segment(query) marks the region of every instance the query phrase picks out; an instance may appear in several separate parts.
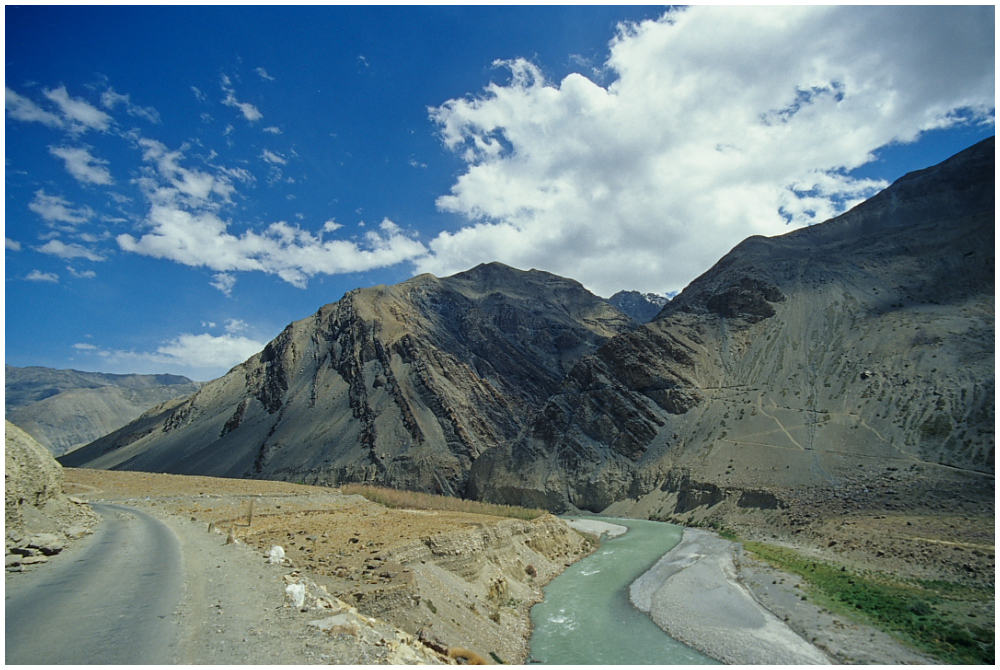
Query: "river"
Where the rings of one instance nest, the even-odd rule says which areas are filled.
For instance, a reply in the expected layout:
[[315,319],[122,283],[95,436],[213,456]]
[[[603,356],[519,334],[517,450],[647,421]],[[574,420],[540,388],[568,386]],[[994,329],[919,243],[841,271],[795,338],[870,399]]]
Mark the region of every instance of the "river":
[[625,519],[597,519],[628,527],[628,532],[615,538],[603,537],[601,548],[593,554],[569,567],[545,587],[545,599],[530,610],[533,629],[530,645],[529,662],[568,665],[591,664],[715,664],[714,660],[686,646],[667,635],[647,615],[632,607],[628,595],[629,585],[679,542],[683,531],[681,527],[665,523]]

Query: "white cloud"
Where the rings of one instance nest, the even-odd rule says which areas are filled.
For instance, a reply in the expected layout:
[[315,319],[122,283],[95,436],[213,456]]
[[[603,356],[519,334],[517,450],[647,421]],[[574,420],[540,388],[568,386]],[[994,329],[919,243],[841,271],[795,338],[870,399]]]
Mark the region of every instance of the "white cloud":
[[50,145],[49,150],[51,154],[65,161],[67,171],[77,180],[85,184],[112,185],[114,181],[109,170],[105,167],[109,162],[92,156],[88,148],[56,147]]
[[912,141],[924,130],[956,122],[957,115],[991,123],[994,95],[994,10],[990,7],[696,7],[637,25],[621,26],[603,69],[611,83],[604,87],[577,73],[551,83],[535,65],[523,59],[502,63],[513,74],[508,84],[491,84],[479,96],[450,100],[430,111],[445,145],[464,159],[468,166],[437,207],[469,219],[469,225],[431,240],[430,254],[416,261],[417,269],[445,275],[487,260],[545,269],[579,279],[604,296],[624,287],[660,293],[683,287],[746,236],[778,234],[831,217],[884,187],[884,183],[851,179],[844,173],[873,159],[873,152],[889,143]]
[[5,249],[13,251],[21,251],[21,244],[18,242],[9,238],[5,237]]
[[110,88],[101,95],[101,104],[107,109],[113,109],[120,104],[124,105],[127,113],[132,116],[143,118],[152,123],[157,124],[161,121],[158,111],[151,107],[143,107],[136,105],[131,102],[130,95],[117,93],[113,88]]
[[262,79],[270,81],[274,81],[275,79],[274,77],[269,75],[266,70],[262,67],[258,67],[255,71]]
[[58,283],[59,279],[55,273],[44,273],[38,270],[32,270],[26,277],[27,280],[32,281],[54,283]]
[[70,203],[60,196],[47,195],[42,189],[35,192],[32,202],[28,204],[29,209],[39,215],[48,225],[69,224],[67,228],[71,229],[75,226],[89,221],[93,216],[93,211],[86,207],[75,207]]
[[64,85],[56,89],[43,91],[44,95],[59,108],[63,116],[68,122],[72,131],[77,132],[92,130],[107,131],[113,122],[112,117],[81,98],[71,98]]
[[225,325],[225,331],[229,334],[234,334],[247,331],[250,328],[248,323],[240,319],[231,318],[226,320]]
[[337,223],[334,219],[331,218],[325,222],[322,228],[323,232],[334,232],[343,227],[342,224]]
[[183,334],[157,348],[156,357],[162,357],[166,362],[175,361],[187,367],[198,368],[216,368],[223,367],[230,368],[242,362],[262,350],[266,344],[247,337],[229,333],[219,336],[214,336],[206,333],[197,335],[191,334]]
[[282,134],[282,130],[276,126],[269,126],[262,129],[265,133],[266,132],[273,134],[278,135]]
[[62,128],[65,124],[59,116],[41,108],[34,102],[5,87],[5,108],[10,117],[20,121],[37,122],[56,128]]
[[[387,218],[378,231],[367,232],[360,240],[326,239],[323,235],[337,230],[331,220],[318,235],[280,220],[260,231],[240,228],[220,215],[224,206],[232,204],[233,178],[248,182],[253,177],[243,170],[229,170],[208,165],[210,172],[184,167],[184,150],[170,151],[163,143],[140,137],[137,142],[147,166],[136,181],[151,206],[144,222],[147,231],[141,235],[121,234],[116,239],[120,248],[125,251],[170,260],[193,267],[204,267],[216,272],[210,284],[229,296],[236,282],[236,272],[256,271],[276,275],[297,287],[306,287],[309,278],[318,274],[337,274],[362,271],[394,265],[427,253],[425,247]],[[270,161],[284,161],[284,156],[266,151],[263,158]]]
[[71,266],[67,266],[67,270],[75,277],[80,278],[91,279],[97,276],[96,272],[91,270],[83,271],[79,271]]
[[235,366],[243,362],[263,349],[266,343],[248,337],[227,332],[220,336],[184,333],[160,345],[153,351],[134,351],[107,349],[84,343],[73,345],[80,353],[100,356],[101,368],[134,373],[158,373],[167,372],[184,375],[203,381],[219,377]]
[[371,231],[365,234],[362,241],[328,240],[285,222],[273,223],[261,233],[249,230],[237,235],[229,231],[229,224],[211,211],[189,211],[176,207],[153,204],[147,222],[151,230],[139,238],[126,234],[117,237],[118,244],[125,251],[173,261],[194,267],[205,267],[221,273],[240,271],[258,271],[276,275],[295,286],[305,288],[309,278],[317,274],[337,274],[362,271],[389,266],[415,258],[425,253],[426,249],[421,243],[412,239],[390,221],[382,222],[382,234]]
[[53,239],[42,246],[37,248],[38,251],[65,259],[82,258],[88,260],[97,262],[105,260],[103,256],[81,245],[73,243],[67,244],[57,239]]
[[263,114],[252,104],[238,101],[235,95],[235,92],[228,77],[223,76],[222,81],[222,91],[226,94],[222,101],[223,104],[238,109],[247,121],[253,123],[263,118]]
[[169,151],[165,145],[158,141],[141,137],[137,142],[143,150],[143,160],[155,167],[155,172],[147,175],[138,181],[144,193],[152,202],[172,205],[182,203],[195,207],[209,207],[217,204],[216,199],[227,204],[235,190],[229,175],[241,177],[242,173],[217,170],[215,175],[208,172],[184,167],[180,164],[186,159],[181,150]]
[[286,165],[288,160],[281,155],[281,154],[264,149],[261,156],[262,159],[269,163],[279,165]]
[[236,278],[234,274],[222,272],[214,275],[213,280],[210,285],[220,290],[226,297],[231,296],[232,290],[236,283]]

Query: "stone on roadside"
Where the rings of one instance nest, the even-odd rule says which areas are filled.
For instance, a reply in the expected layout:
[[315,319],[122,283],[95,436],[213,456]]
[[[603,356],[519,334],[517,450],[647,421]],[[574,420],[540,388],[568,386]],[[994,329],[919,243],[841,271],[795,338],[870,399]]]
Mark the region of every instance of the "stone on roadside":
[[320,620],[313,621],[308,624],[309,625],[331,634],[345,634],[358,637],[361,631],[360,625],[356,617],[347,612],[345,612]]
[[26,542],[26,546],[32,549],[36,549],[46,556],[57,554],[63,550],[65,546],[65,541],[57,535],[50,533],[41,533],[28,538]]
[[303,608],[305,601],[305,586],[302,584],[290,584],[285,588],[286,595],[292,600],[292,605],[296,608]]
[[45,563],[49,560],[46,556],[42,556],[25,556],[20,559],[20,563],[22,566],[36,564]]
[[272,564],[280,564],[284,562],[285,558],[285,553],[282,546],[277,545],[273,545],[267,553],[268,562]]

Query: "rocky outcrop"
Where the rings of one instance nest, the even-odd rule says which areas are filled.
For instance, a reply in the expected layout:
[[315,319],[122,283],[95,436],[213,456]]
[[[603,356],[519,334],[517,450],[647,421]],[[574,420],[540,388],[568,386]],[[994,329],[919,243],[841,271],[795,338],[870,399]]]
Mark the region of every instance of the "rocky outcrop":
[[69,541],[86,535],[98,520],[88,506],[66,496],[62,469],[50,452],[9,421],[5,421],[5,569],[20,570],[26,566],[46,562],[48,557],[61,552]]
[[39,508],[63,492],[63,478],[62,469],[49,452],[23,431],[9,421],[5,421],[5,531],[19,533],[24,530],[24,510],[26,506]]
[[490,263],[442,280],[426,274],[394,286],[356,290],[286,329],[260,353],[178,405],[156,409],[127,427],[63,458],[66,465],[241,477],[273,478],[331,485],[353,481],[373,482],[401,488],[463,496],[471,464],[489,447],[512,440],[576,362],[618,333],[635,328],[634,322],[574,281],[537,271],[525,272]]
[[5,369],[5,416],[57,456],[90,442],[117,429],[134,420],[151,408],[171,399],[189,395],[199,388],[200,384],[176,375],[120,375],[34,367],[21,368],[7,365]]
[[729,499],[757,509],[781,509],[783,496],[806,486],[838,488],[865,466],[889,465],[909,474],[911,465],[927,464],[934,473],[962,471],[991,485],[968,490],[991,489],[994,466],[994,272],[995,268],[994,143],[991,138],[937,166],[902,178],[887,190],[832,221],[774,238],[750,237],[672,300],[650,324],[615,338],[578,363],[516,441],[497,445],[475,462],[468,490],[487,501],[600,511],[616,501],[651,499],[637,507],[676,520]]

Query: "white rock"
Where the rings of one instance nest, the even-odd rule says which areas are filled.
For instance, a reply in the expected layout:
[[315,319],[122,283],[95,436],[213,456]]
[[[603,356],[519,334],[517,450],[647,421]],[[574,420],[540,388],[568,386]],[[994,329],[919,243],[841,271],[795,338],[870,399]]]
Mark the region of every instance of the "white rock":
[[304,605],[305,599],[305,586],[302,584],[289,584],[285,589],[286,594],[292,601],[293,607],[300,608]]
[[269,563],[273,564],[278,563],[283,563],[285,558],[285,553],[282,546],[273,545],[268,552],[267,556],[268,556]]

